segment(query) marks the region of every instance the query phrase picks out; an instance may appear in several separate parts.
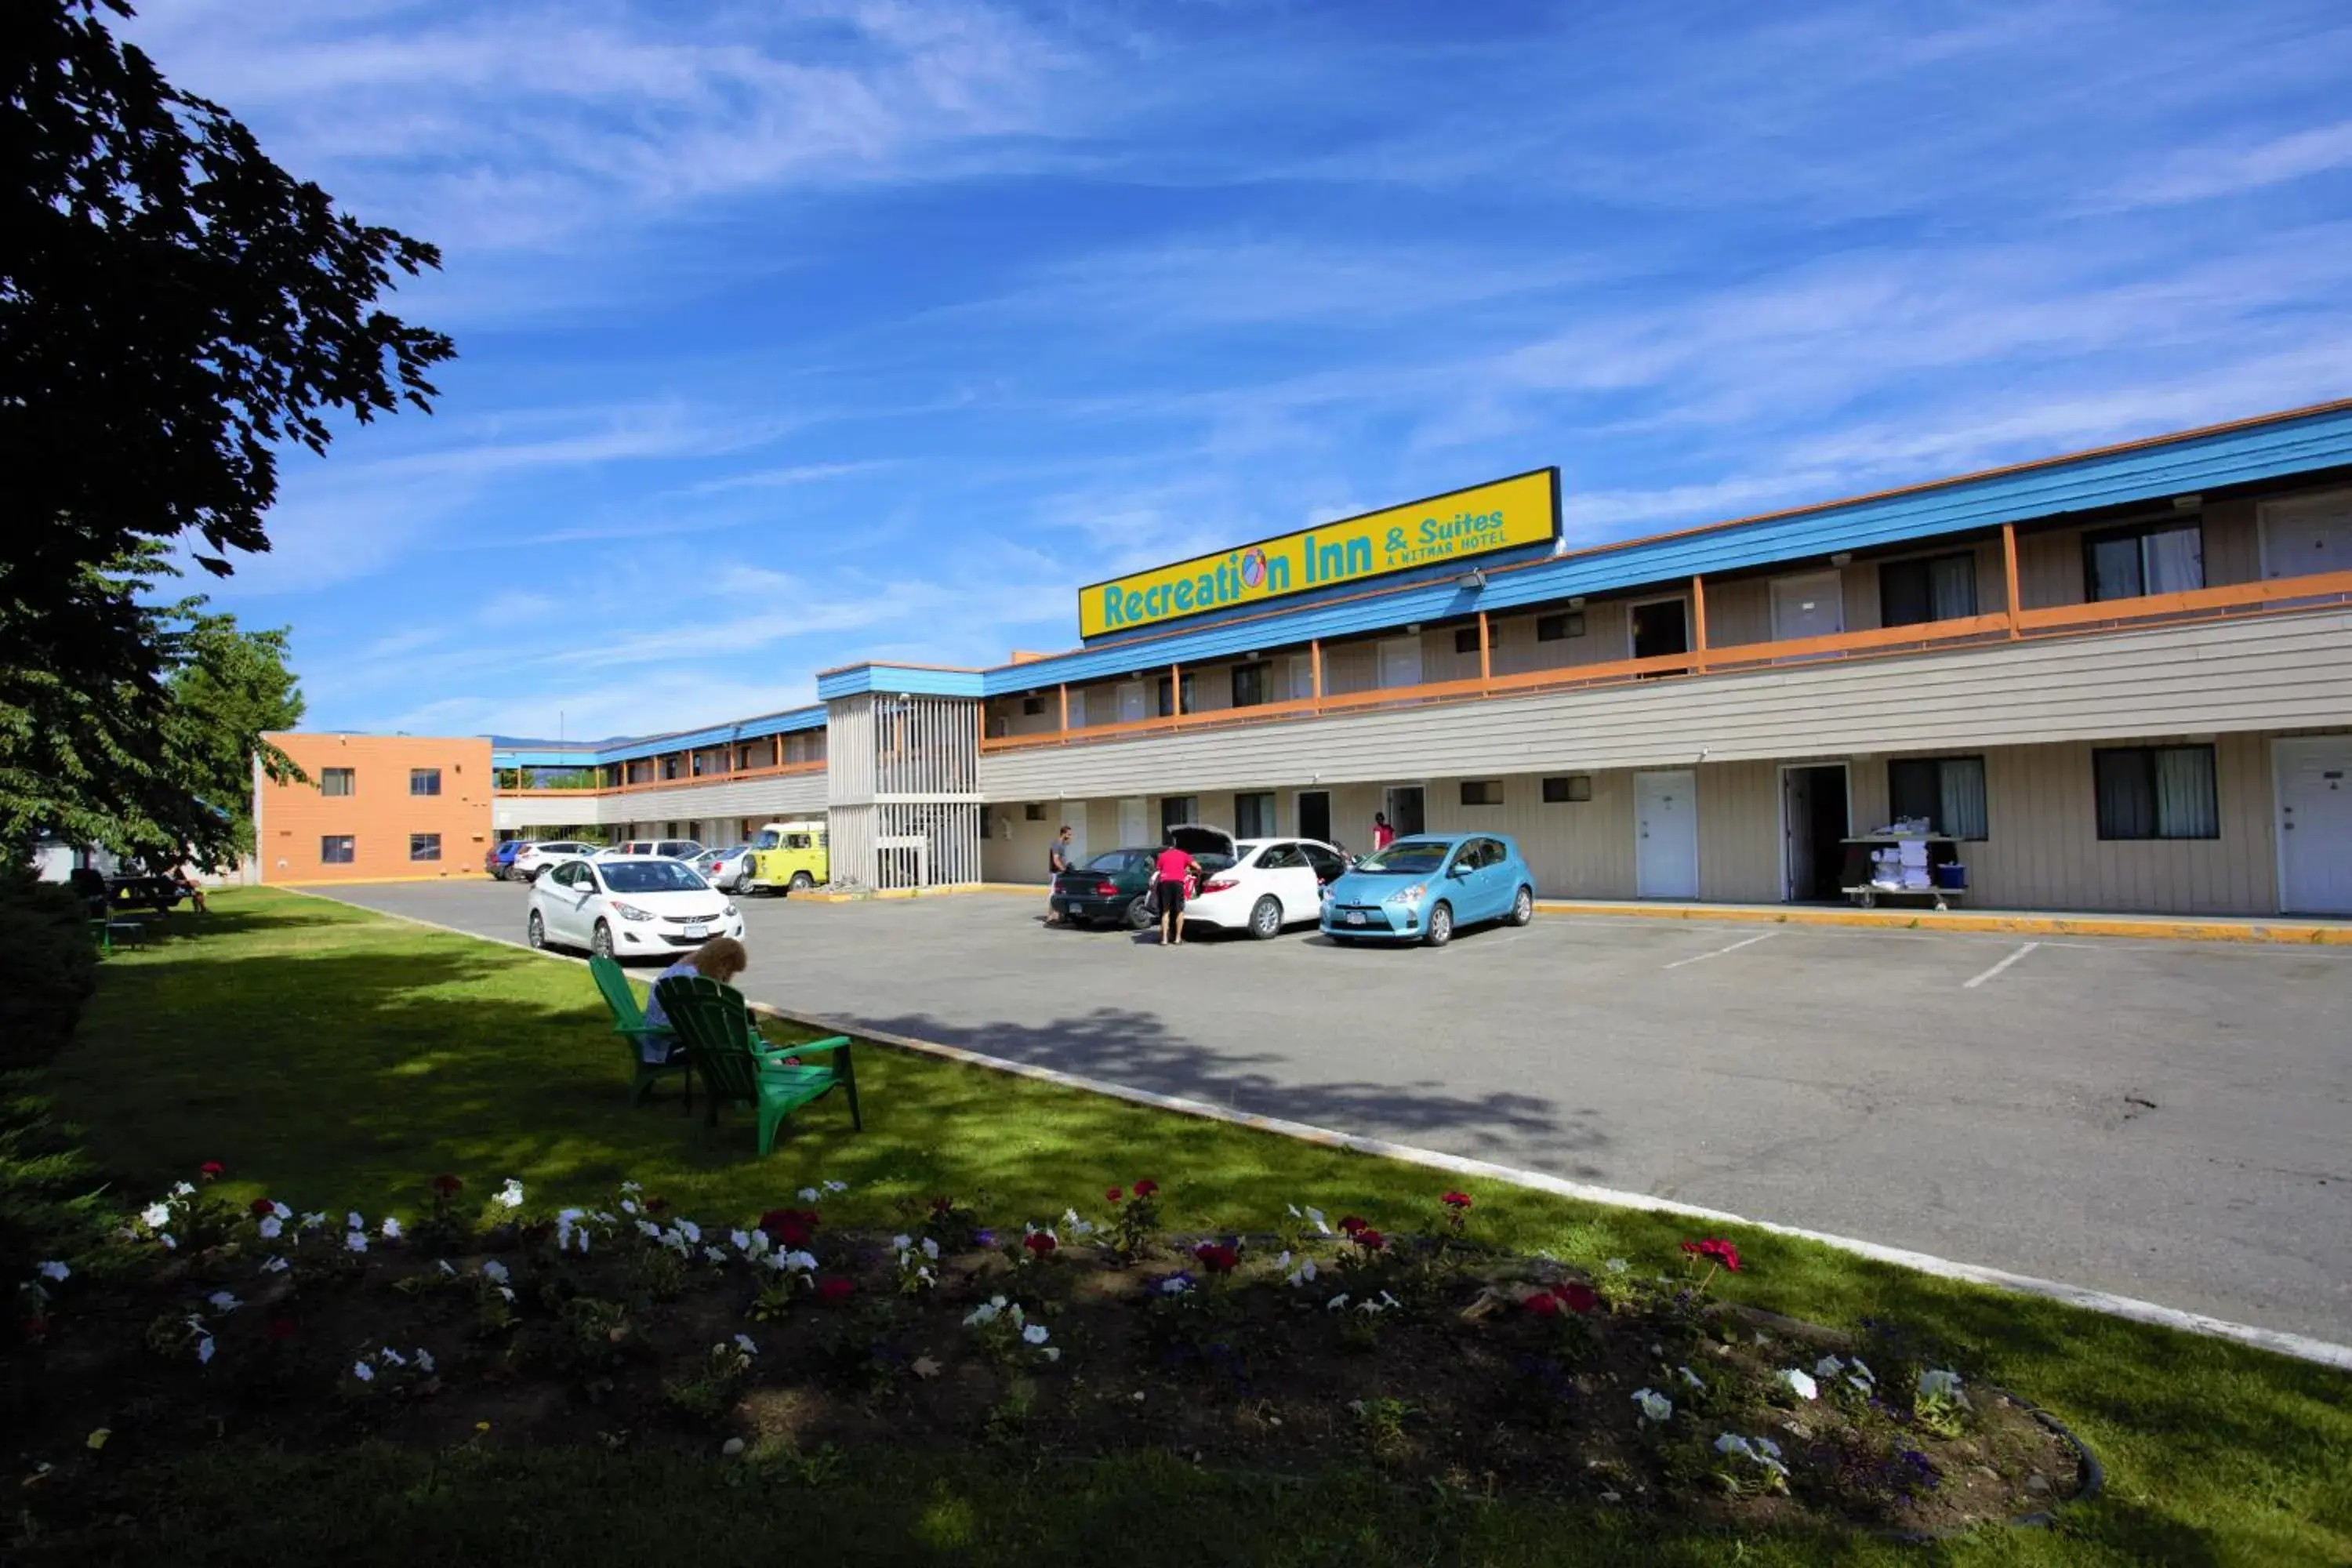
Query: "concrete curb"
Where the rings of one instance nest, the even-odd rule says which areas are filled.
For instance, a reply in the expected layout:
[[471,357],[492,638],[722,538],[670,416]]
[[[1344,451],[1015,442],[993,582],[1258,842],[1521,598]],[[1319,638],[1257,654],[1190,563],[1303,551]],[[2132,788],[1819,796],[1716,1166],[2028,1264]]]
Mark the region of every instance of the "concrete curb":
[[[762,1003],[751,1003],[752,1012],[824,1033],[836,1033],[966,1065],[1337,1149],[1612,1207],[1671,1215],[1815,1242],[1846,1253],[1929,1275],[2037,1296],[2115,1318],[2225,1340],[2352,1373],[2352,1347],[2291,1332],[2233,1322],[2090,1288],[1948,1259],[1883,1244],[1767,1221],[1643,1194],[1611,1189],[1472,1158],[1276,1118],[991,1056],[958,1047],[873,1029],[845,1019],[796,1013]],[[369,913],[585,967],[587,960],[393,911],[367,910]]]

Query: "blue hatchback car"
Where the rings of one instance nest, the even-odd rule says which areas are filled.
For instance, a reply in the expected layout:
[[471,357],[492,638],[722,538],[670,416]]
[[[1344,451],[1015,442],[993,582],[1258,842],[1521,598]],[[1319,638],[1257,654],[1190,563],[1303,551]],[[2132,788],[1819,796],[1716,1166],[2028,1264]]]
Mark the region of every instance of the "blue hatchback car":
[[1320,931],[1338,943],[1370,939],[1444,945],[1460,926],[1497,920],[1522,926],[1533,920],[1535,879],[1512,837],[1498,834],[1420,835],[1401,838],[1358,861],[1330,887],[1320,921]]

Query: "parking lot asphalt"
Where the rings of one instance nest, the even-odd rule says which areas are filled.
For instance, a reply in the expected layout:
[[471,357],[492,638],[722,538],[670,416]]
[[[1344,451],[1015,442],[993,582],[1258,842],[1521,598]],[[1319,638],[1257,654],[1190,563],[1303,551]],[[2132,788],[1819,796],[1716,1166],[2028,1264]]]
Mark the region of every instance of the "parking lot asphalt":
[[[1042,891],[850,903],[749,900],[747,994],[780,1007],[1156,1090],[2150,1300],[2185,1310],[2352,1343],[2352,950],[1738,925],[1542,915],[1527,930],[1474,930],[1443,951],[1335,948],[1305,930],[1269,942],[1208,939],[1165,950],[1129,934],[1043,928]],[[336,889],[344,900],[512,941],[523,932],[525,889],[486,881]]]

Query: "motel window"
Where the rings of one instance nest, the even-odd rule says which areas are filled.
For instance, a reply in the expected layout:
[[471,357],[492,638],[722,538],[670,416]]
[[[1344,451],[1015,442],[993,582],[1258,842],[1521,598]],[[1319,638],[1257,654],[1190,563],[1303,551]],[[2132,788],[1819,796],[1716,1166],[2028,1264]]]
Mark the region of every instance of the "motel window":
[[1987,798],[1983,759],[1979,756],[1890,760],[1888,776],[1891,814],[1895,819],[1918,818],[1928,820],[1932,833],[1964,840],[1984,840],[1989,837]]
[[320,860],[322,864],[352,864],[355,858],[355,840],[353,835],[322,836],[320,842]]
[[1039,716],[1045,712],[1045,704],[1043,697],[1039,695],[1027,695],[1022,699],[1022,712],[1024,716]]
[[438,796],[441,793],[441,771],[437,768],[420,768],[410,770],[410,792],[413,796]]
[[1560,640],[1585,635],[1585,617],[1582,612],[1572,611],[1550,614],[1538,616],[1536,623],[1536,637],[1538,642]]
[[1232,671],[1232,705],[1236,708],[1262,705],[1269,700],[1270,676],[1271,667],[1267,662],[1236,665]]
[[1497,806],[1503,804],[1503,787],[1500,780],[1464,780],[1460,785],[1460,801],[1464,806]]
[[1024,819],[1033,822],[1041,822],[1046,820],[1046,808],[1044,803],[1031,802],[1024,805]]
[[1270,837],[1277,832],[1276,797],[1272,792],[1239,793],[1235,797],[1234,836],[1242,839]]
[[1542,800],[1547,804],[1579,803],[1591,801],[1592,795],[1591,777],[1586,774],[1547,776],[1542,781]]
[[2094,752],[2098,838],[2103,840],[2213,839],[2220,837],[2214,748],[2209,744],[2182,746],[2100,749]]
[[1177,826],[1198,822],[1198,797],[1187,796],[1162,797],[1160,816],[1164,837],[1166,831]]
[[2086,599],[2096,602],[2198,590],[2205,586],[2201,523],[2158,523],[2084,535],[2084,545]]
[[[1171,700],[1174,690],[1171,677],[1164,675],[1159,678],[1157,688],[1157,717],[1175,717],[1175,711],[1171,706]],[[1181,676],[1181,705],[1184,714],[1197,711],[1195,698],[1195,682],[1193,673],[1187,671]]]
[[1977,613],[1977,560],[1971,551],[1882,563],[1878,570],[1882,624],[1890,627],[1974,616]]
[[441,835],[435,833],[412,833],[409,837],[409,858],[412,862],[436,862],[441,859]]
[[[1478,628],[1475,626],[1455,628],[1454,641],[1454,652],[1459,655],[1474,655],[1479,651]],[[1490,649],[1496,646],[1496,629],[1491,620],[1487,626],[1486,647]]]
[[334,797],[347,797],[355,794],[355,770],[349,768],[327,768],[321,770],[320,784],[321,795]]

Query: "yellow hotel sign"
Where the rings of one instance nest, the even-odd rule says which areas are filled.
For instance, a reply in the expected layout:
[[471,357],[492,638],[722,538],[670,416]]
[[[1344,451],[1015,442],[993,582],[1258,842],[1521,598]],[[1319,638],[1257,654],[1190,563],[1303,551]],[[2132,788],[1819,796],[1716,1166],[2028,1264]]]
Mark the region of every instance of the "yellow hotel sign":
[[1558,468],[1548,468],[1094,584],[1081,590],[1081,637],[1139,627],[1550,541],[1559,533]]

